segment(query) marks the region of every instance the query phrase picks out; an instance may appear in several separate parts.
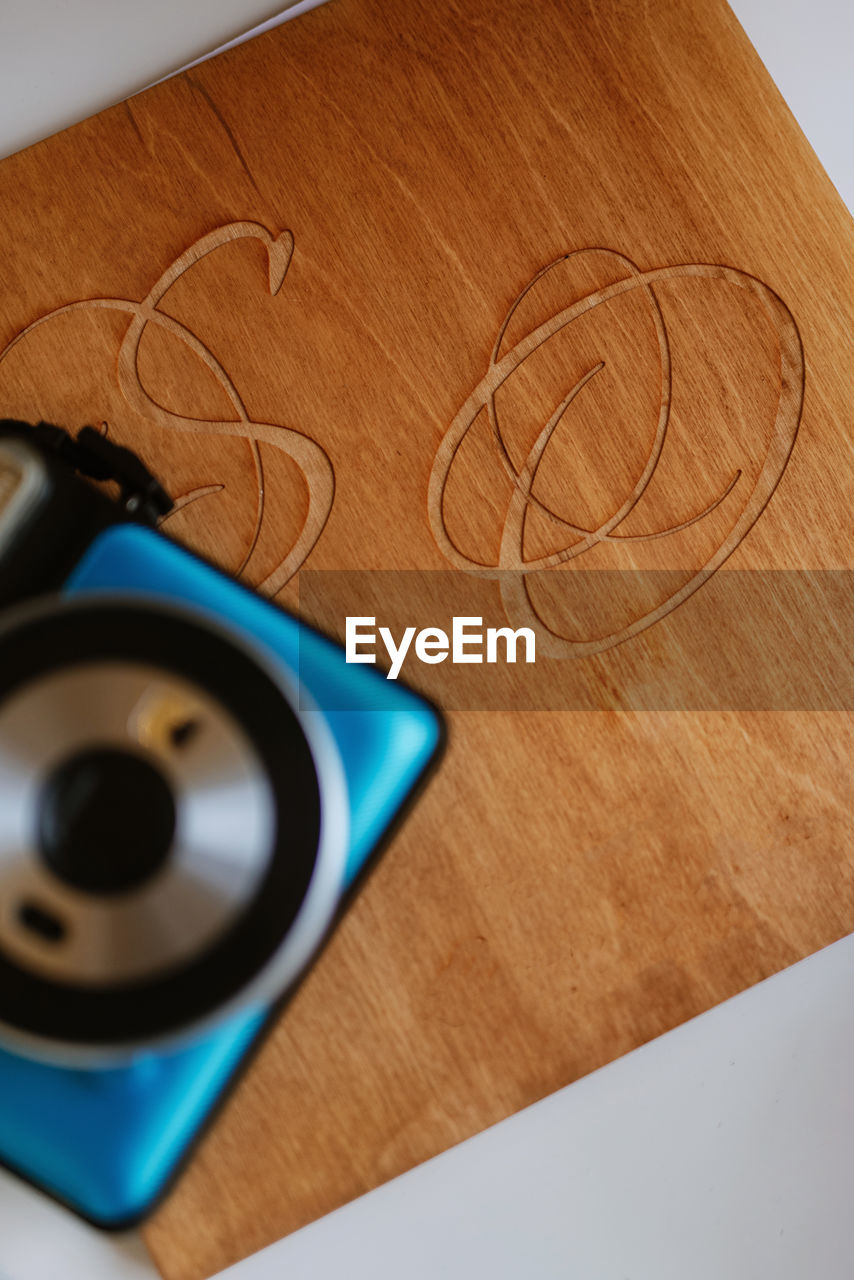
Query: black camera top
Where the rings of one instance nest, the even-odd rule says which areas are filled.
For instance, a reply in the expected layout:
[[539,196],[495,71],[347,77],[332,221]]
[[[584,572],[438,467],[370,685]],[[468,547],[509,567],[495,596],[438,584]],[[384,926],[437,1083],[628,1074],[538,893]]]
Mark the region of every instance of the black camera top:
[[[132,450],[112,442],[90,427],[84,427],[75,437],[59,427],[43,422],[34,425],[11,418],[0,420],[0,606],[57,588],[94,537],[107,526],[128,521],[153,526],[173,508],[172,499]],[[119,495],[114,498],[91,482],[116,482]]]

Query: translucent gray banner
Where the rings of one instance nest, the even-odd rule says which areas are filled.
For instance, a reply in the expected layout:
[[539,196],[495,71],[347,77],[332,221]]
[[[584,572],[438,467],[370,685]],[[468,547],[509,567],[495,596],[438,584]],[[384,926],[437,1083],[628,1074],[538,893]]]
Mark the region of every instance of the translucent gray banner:
[[722,569],[712,574],[670,570],[606,571],[576,570],[529,574],[485,570],[482,577],[459,571],[302,571],[299,581],[301,617],[349,646],[352,662],[393,674],[449,710],[752,711],[848,711],[854,707],[854,570],[732,570]]

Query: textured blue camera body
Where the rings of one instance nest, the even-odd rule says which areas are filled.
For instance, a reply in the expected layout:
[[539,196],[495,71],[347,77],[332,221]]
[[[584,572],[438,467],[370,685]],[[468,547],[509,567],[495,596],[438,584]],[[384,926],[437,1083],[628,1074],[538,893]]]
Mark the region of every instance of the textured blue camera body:
[[[179,1047],[139,1053],[123,1065],[94,1069],[52,1065],[0,1050],[0,1160],[101,1227],[124,1228],[141,1218],[161,1195],[277,1008],[248,1006]],[[179,607],[210,621],[256,651],[268,665],[284,667],[321,711],[333,735],[345,771],[350,834],[348,855],[340,886],[341,904],[440,751],[443,725],[435,710],[411,691],[365,667],[347,665],[341,648],[152,530],[133,525],[117,525],[96,537],[63,588],[65,596],[121,595]]]

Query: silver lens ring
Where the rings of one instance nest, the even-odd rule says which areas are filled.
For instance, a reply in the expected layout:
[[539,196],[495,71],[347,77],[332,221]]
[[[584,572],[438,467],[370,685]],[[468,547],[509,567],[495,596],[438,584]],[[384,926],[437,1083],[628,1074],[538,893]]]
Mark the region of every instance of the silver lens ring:
[[[57,982],[98,986],[143,980],[171,969],[201,953],[244,912],[267,870],[274,843],[275,813],[273,793],[257,753],[236,720],[198,686],[170,672],[142,664],[112,661],[69,665],[27,683],[0,706],[0,949],[21,965]],[[126,763],[127,783],[122,786],[121,764],[136,760],[148,765],[172,801],[171,831],[155,873],[124,889],[120,877],[128,843],[149,837],[150,814],[139,810],[150,798],[144,771]],[[60,788],[51,782],[67,778],[55,808],[65,810],[51,825],[66,827],[54,843],[71,863],[78,845],[79,875],[44,857],[45,810]],[[93,892],[84,876],[90,851],[79,847],[86,838],[106,845],[104,860],[115,863],[117,886]]]
[[[241,1005],[274,1000],[298,975],[322,940],[340,900],[348,838],[346,782],[333,734],[287,670],[201,613],[138,598],[101,597],[28,607],[0,632],[0,1029],[21,1048],[65,1061],[107,1058],[190,1034]],[[121,813],[101,823],[103,801],[149,769],[162,779],[173,800],[174,819],[162,865],[136,883],[81,884],[75,856],[81,832],[110,848],[122,838]],[[45,795],[59,814],[60,837],[44,836]],[[144,828],[151,814],[128,812],[127,823]]]

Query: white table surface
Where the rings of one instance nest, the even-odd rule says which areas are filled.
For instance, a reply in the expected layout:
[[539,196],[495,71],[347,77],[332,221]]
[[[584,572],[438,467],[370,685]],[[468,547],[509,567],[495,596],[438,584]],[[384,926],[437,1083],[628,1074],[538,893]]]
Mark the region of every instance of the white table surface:
[[848,1280],[854,1273],[854,1015],[854,942],[851,936],[532,1106],[228,1270],[221,1280],[404,1280]]
[[[854,1215],[850,1206],[854,1153],[854,939],[847,938],[223,1273],[230,1280],[338,1280],[345,1269],[349,1280],[470,1280],[474,1276],[503,1280],[788,1280],[849,1280],[854,1273]],[[283,9],[283,0],[151,0],[142,5],[100,0],[3,0],[0,4],[0,157],[124,97]],[[854,5],[848,0],[734,0],[732,5],[850,209],[854,209],[854,62]],[[155,1275],[138,1237],[104,1238],[8,1175],[0,1173],[0,1280],[147,1280]]]

